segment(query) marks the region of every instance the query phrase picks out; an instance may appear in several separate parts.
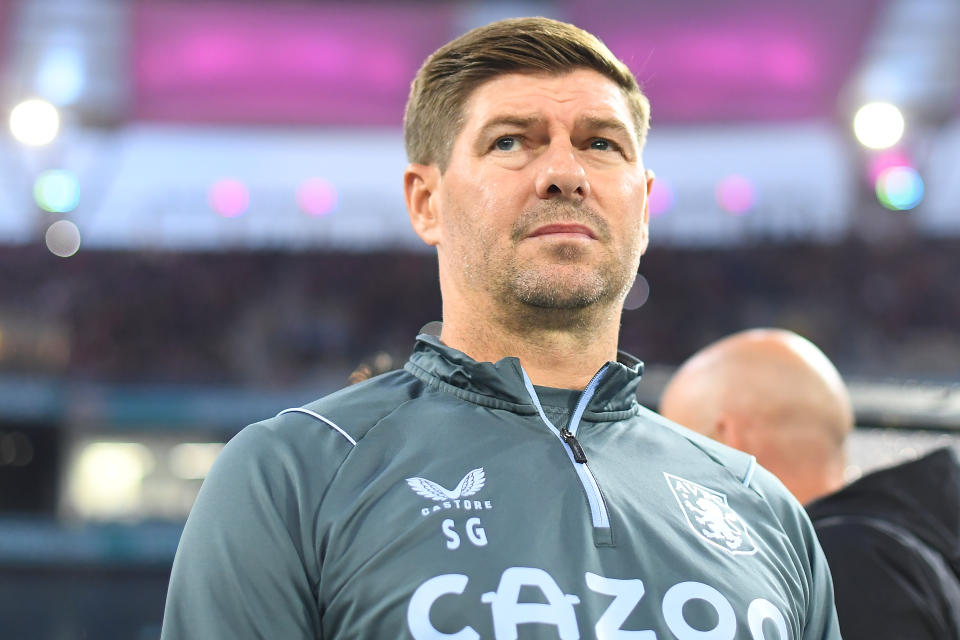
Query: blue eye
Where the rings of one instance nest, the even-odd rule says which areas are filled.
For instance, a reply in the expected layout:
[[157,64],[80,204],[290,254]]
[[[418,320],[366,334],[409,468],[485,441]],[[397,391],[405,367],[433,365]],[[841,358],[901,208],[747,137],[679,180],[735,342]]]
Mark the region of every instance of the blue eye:
[[495,142],[495,146],[498,150],[503,151],[510,151],[515,150],[518,143],[517,137],[509,136],[503,136],[505,137],[498,138]]
[[612,148],[611,142],[608,140],[600,138],[596,138],[591,141],[590,146],[591,149],[604,151],[609,150]]

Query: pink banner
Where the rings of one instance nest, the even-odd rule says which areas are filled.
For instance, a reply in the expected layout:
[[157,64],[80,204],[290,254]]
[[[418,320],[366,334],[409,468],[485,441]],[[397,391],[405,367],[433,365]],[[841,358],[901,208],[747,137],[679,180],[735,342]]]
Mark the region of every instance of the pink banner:
[[4,67],[8,60],[9,53],[7,49],[9,45],[12,34],[12,23],[13,19],[12,2],[9,0],[0,0],[0,72],[2,72]]
[[654,122],[679,121],[775,120],[834,117],[841,89],[859,60],[878,5],[878,0],[809,0],[805,2],[770,2],[640,3],[619,1],[600,3],[585,0],[568,3],[572,21],[595,33],[632,68],[651,99]]
[[454,35],[450,10],[441,5],[252,4],[231,2],[181,3],[140,2],[136,8],[134,30],[134,115],[138,119],[201,122],[252,123],[377,124],[400,125],[411,78],[428,54]]

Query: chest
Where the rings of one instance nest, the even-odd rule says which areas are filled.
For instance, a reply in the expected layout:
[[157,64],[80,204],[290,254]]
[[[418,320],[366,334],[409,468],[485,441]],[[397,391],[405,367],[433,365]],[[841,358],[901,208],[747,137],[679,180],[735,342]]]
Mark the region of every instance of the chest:
[[579,436],[589,461],[584,466],[572,461],[563,442],[535,425],[500,425],[494,420],[470,431],[455,428],[405,436],[402,442],[377,448],[375,439],[356,449],[315,520],[321,565],[318,599],[330,637],[499,638],[765,638],[797,638],[799,590],[785,535],[754,517],[763,511],[744,491],[733,497],[716,488],[724,475],[698,470],[699,460],[681,460],[663,444],[633,435],[585,427]]

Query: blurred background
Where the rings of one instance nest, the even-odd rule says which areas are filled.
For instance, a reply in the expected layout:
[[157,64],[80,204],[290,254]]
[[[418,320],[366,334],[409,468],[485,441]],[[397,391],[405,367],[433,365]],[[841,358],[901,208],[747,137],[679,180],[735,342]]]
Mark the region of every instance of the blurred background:
[[653,126],[644,160],[658,175],[651,202],[651,246],[624,311],[621,346],[648,363],[640,400],[653,408],[671,370],[700,346],[731,332],[754,326],[788,327],[819,344],[850,382],[858,417],[848,476],[957,441],[960,418],[960,7],[956,0],[743,0],[462,2],[365,0],[356,2],[112,0],[0,0],[0,511],[0,634],[5,638],[157,638],[170,565],[184,520],[208,467],[224,442],[245,425],[338,389],[361,364],[379,370],[401,365],[420,326],[441,316],[435,259],[410,230],[402,198],[402,112],[411,78],[433,49],[473,26],[514,15],[543,15],[573,22],[599,35],[635,72],[653,103]]

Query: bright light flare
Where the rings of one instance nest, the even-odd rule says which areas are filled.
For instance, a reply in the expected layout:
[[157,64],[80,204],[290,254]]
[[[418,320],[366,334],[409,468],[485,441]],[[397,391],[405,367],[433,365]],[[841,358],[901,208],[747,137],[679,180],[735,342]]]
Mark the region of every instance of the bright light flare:
[[154,468],[154,457],[147,447],[138,443],[110,442],[95,442],[86,446],[80,453],[77,459],[71,489],[76,507],[84,515],[90,517],[111,517],[129,515],[140,507],[143,478]]
[[43,146],[53,141],[59,131],[60,123],[59,111],[50,103],[39,99],[28,99],[15,106],[10,113],[9,122],[10,129],[15,139],[26,145],[35,146]]
[[676,198],[676,193],[674,188],[670,182],[657,176],[652,187],[649,197],[649,208],[650,216],[654,218],[667,213],[673,208]]
[[891,168],[901,166],[914,166],[910,156],[903,149],[890,149],[873,155],[868,162],[867,172],[870,182],[875,183],[880,174],[884,171]]
[[310,178],[303,182],[297,190],[296,198],[300,210],[309,215],[317,217],[323,216],[334,211],[337,205],[338,198],[335,186],[328,181],[321,178]]
[[83,92],[86,82],[83,59],[81,53],[77,49],[70,47],[57,47],[46,52],[39,66],[36,79],[38,92],[60,106],[75,103]]
[[885,207],[892,210],[903,211],[912,209],[920,203],[924,194],[924,184],[918,172],[911,167],[900,166],[887,169],[880,173],[876,181],[875,187],[878,200]]
[[204,479],[217,456],[224,447],[223,443],[182,443],[172,448],[169,455],[169,464],[171,472],[179,478],[190,480]]
[[623,306],[623,310],[635,310],[640,308],[648,301],[650,293],[650,286],[648,281],[643,275],[638,273],[635,280],[624,301]]
[[246,185],[238,179],[225,178],[213,183],[208,193],[208,201],[213,211],[224,218],[234,218],[243,215],[249,207],[250,201],[250,194]]
[[60,220],[50,225],[45,234],[45,242],[49,251],[55,255],[62,258],[67,258],[76,254],[79,249],[81,241],[81,237],[79,229],[72,221],[66,220]]
[[49,170],[40,174],[34,184],[34,194],[37,205],[48,212],[57,213],[67,213],[74,210],[78,206],[80,198],[79,183],[77,177],[73,172],[65,170]]
[[885,149],[893,146],[900,140],[904,132],[905,125],[903,115],[897,107],[891,104],[878,102],[867,104],[861,107],[854,116],[853,127],[855,135],[859,142],[870,149]]
[[718,182],[715,191],[715,197],[718,204],[723,210],[732,215],[737,216],[746,214],[755,206],[757,199],[757,191],[755,185],[748,178],[738,175],[729,175]]

